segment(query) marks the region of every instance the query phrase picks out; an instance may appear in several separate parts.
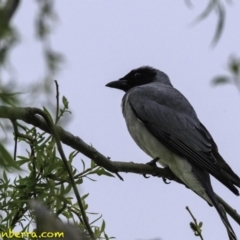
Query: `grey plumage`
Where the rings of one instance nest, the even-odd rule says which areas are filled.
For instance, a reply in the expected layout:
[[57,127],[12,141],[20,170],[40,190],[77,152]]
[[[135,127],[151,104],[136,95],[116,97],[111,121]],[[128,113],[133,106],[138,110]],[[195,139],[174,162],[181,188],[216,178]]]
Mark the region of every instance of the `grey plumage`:
[[129,131],[131,135],[140,148],[153,158],[160,157],[159,162],[164,166],[168,166],[174,174],[186,184],[191,189],[216,208],[228,232],[230,240],[236,240],[237,238],[227,219],[224,208],[219,204],[211,185],[209,173],[215,177],[235,194],[240,195],[236,187],[240,187],[240,180],[230,167],[219,154],[217,146],[209,132],[199,120],[193,108],[186,98],[176,89],[172,85],[167,75],[159,70],[149,67],[143,67],[133,70],[125,76],[117,81],[108,83],[106,86],[120,89],[126,92],[122,101],[122,110]]

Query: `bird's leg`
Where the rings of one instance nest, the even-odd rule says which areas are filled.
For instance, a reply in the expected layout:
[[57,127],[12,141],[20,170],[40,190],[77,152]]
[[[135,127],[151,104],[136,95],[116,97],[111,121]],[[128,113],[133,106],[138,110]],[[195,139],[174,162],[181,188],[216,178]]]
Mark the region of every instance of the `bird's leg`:
[[[165,184],[169,184],[171,183],[166,180],[172,180],[179,183],[184,185],[188,188],[178,177],[174,174],[168,166],[163,168],[158,168],[156,164],[160,158],[157,157],[153,159],[149,162],[145,164],[152,166],[156,171],[156,174],[152,176],[157,176],[162,177],[163,180]],[[145,174],[142,175],[146,178],[150,178],[146,176],[147,175]],[[163,177],[166,176],[168,177]],[[164,175],[163,173],[164,171]]]
[[[158,172],[158,168],[156,164],[160,158],[158,157],[155,158],[151,160],[151,161],[146,163],[146,164],[151,166],[156,170],[156,174],[152,176],[157,176],[159,171]],[[146,176],[147,175],[145,174],[142,175],[146,178],[150,178]]]
[[[162,177],[163,180],[165,184],[168,184],[171,183],[166,180],[172,180],[179,183],[184,185],[188,188],[189,187],[185,185],[171,170],[168,166],[163,168],[158,168],[156,164],[160,158],[158,157],[157,157],[153,159],[149,162],[145,164],[152,166],[156,171],[156,174],[152,176],[157,176]],[[145,174],[142,175],[146,178],[150,178],[146,176],[147,175]],[[163,173],[164,171],[164,176],[168,176],[167,177],[163,177]],[[161,169],[161,173],[160,171]]]
[[158,168],[157,167],[157,165],[156,164],[160,158],[158,157],[155,158],[145,164]]

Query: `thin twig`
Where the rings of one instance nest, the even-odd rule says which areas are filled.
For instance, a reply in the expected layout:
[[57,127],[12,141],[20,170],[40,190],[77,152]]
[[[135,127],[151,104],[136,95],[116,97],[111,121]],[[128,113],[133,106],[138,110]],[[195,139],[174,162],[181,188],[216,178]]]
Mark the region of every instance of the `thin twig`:
[[117,172],[115,174],[117,175],[120,180],[124,181],[124,180],[121,175]]
[[59,86],[57,80],[54,80],[56,87],[56,114],[55,119],[55,123],[56,125],[59,119],[59,115],[58,117],[59,111]]
[[17,133],[18,135],[17,121],[15,120],[13,120],[12,123],[14,131],[14,136],[15,134],[14,139],[14,151],[13,158],[16,162],[17,148]]
[[202,240],[204,240],[201,234],[201,232],[198,228],[197,225],[198,227],[198,223],[196,219],[190,210],[188,206],[186,206],[186,210],[188,211],[192,218],[195,224],[196,228],[196,229],[193,230],[196,231],[198,235],[201,239]]

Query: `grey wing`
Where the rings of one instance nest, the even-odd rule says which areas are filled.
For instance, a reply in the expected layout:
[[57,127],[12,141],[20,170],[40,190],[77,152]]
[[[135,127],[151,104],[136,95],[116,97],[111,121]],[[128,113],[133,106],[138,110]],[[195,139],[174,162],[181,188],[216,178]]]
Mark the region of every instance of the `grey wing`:
[[[219,153],[216,145],[210,134],[197,118],[193,109],[188,101],[184,98],[185,104],[188,110],[192,109],[193,112],[178,111],[175,103],[172,97],[166,104],[166,97],[164,101],[156,100],[156,92],[148,92],[140,87],[137,91],[133,91],[129,94],[128,99],[130,105],[137,118],[141,120],[149,131],[163,144],[173,152],[188,159],[198,166],[205,170],[214,176],[234,193],[239,196],[237,188],[233,185],[240,187],[240,179],[232,170]],[[169,102],[173,101],[172,104]]]

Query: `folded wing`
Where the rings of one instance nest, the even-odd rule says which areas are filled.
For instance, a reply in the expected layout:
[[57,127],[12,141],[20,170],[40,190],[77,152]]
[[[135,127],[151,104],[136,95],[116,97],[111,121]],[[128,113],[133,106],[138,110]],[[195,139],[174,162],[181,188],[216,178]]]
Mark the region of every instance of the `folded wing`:
[[[144,86],[144,88],[139,87],[134,89],[129,93],[128,98],[129,103],[137,118],[143,122],[145,126],[151,134],[172,151],[181,156],[186,158],[211,174],[237,195],[240,195],[237,189],[234,185],[240,187],[240,179],[232,170],[219,153],[216,145],[210,134],[198,119],[191,105],[183,95],[179,92],[176,89],[162,86],[158,89]],[[160,96],[164,94],[164,98]]]

